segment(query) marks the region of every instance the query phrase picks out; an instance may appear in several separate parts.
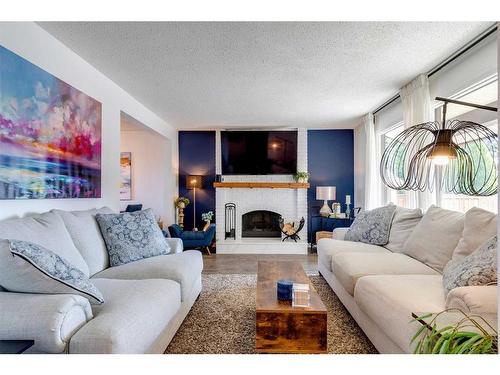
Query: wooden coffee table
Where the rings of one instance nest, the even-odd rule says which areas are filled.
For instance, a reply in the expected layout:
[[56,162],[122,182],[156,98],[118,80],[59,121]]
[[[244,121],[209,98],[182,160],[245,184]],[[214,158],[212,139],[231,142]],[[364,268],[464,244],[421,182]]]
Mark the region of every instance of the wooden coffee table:
[[[256,297],[256,350],[260,353],[327,353],[327,310],[304,271],[300,262],[290,261],[258,261],[258,275]],[[305,283],[310,285],[310,307],[292,307],[291,302],[285,302],[277,300],[277,291],[276,282],[281,279],[287,279],[297,283]]]

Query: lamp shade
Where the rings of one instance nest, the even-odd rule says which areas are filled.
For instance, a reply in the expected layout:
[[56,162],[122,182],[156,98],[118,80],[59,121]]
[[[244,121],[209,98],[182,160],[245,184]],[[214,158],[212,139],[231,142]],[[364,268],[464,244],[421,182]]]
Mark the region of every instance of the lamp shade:
[[186,187],[187,189],[200,188],[202,187],[202,176],[200,175],[188,175],[186,179]]
[[336,200],[336,187],[334,186],[317,186],[316,189],[316,199],[319,200]]

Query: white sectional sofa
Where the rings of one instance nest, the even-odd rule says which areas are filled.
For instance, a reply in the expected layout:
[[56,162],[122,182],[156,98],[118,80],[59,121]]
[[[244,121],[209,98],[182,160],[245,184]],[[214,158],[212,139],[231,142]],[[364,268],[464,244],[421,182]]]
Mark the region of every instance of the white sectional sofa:
[[[386,247],[357,242],[343,241],[348,228],[338,228],[334,230],[333,237],[319,240],[317,249],[318,253],[318,270],[380,353],[413,353],[413,347],[410,343],[412,337],[420,327],[420,323],[412,322],[411,314],[436,313],[449,308],[458,308],[467,313],[480,314],[496,329],[498,309],[498,285],[460,287],[453,289],[446,295],[443,285],[441,270],[437,270],[414,258],[397,251],[391,251]],[[441,319],[439,325],[456,322],[461,316],[456,312],[447,312]],[[435,229],[450,232],[449,228],[439,228],[440,222],[435,222]],[[412,233],[410,229],[401,243]],[[413,229],[418,221],[409,227]],[[460,240],[460,230],[456,243]],[[449,237],[453,234],[447,233]]]
[[31,217],[0,221],[0,238],[26,240],[51,248],[76,249],[88,268],[92,283],[102,292],[105,302],[100,305],[91,305],[87,299],[79,295],[61,294],[56,295],[17,293],[8,292],[0,287],[0,340],[32,339],[35,343],[30,352],[37,353],[163,353],[202,290],[201,275],[203,264],[201,253],[197,251],[184,251],[180,239],[167,239],[172,253],[141,260],[115,267],[109,267],[107,251],[94,216],[98,212],[108,213],[109,209],[95,210],[69,212],[56,210]]

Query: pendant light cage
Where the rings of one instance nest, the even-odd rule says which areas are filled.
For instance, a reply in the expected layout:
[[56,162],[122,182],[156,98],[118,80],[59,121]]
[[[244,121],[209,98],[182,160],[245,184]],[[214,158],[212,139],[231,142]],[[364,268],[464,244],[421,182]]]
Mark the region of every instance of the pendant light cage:
[[[436,188],[440,188],[443,192],[473,196],[490,196],[496,194],[498,185],[497,172],[498,149],[497,135],[485,126],[469,121],[452,120],[444,123],[436,122],[429,122],[413,126],[405,130],[394,138],[386,148],[381,159],[380,170],[382,180],[385,185],[395,190],[432,191]],[[447,163],[442,165],[439,161]]]

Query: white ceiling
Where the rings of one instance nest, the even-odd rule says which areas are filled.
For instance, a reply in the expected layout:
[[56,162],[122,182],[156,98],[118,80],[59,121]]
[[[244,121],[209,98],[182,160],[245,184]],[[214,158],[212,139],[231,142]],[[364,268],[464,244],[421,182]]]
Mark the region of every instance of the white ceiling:
[[490,26],[485,22],[229,22],[45,22],[40,25],[170,124],[178,128],[273,127],[355,127],[361,115],[373,109],[396,93],[400,87],[417,75],[430,69]]

